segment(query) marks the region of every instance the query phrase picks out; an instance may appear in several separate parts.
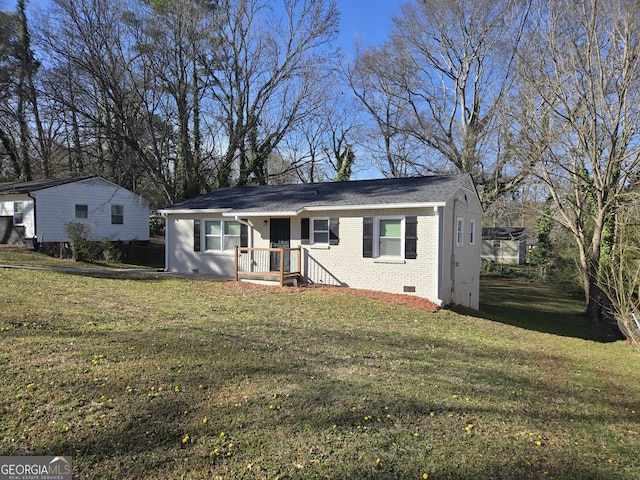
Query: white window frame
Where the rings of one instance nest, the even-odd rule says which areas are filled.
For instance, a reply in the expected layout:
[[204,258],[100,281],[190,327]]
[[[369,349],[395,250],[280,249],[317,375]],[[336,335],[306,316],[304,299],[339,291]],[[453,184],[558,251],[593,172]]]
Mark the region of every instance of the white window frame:
[[[88,205],[86,204],[75,204],[75,218],[78,219],[88,219],[89,214],[88,211]],[[85,211],[85,216],[79,216],[78,213],[78,207],[84,207]]]
[[[125,215],[124,210],[124,206],[122,205],[116,204],[112,204],[111,207],[111,224],[114,225],[124,225],[124,219]],[[114,218],[118,219],[116,218],[121,217],[122,222],[114,222]],[[120,213],[114,213],[114,208],[118,208],[120,209]]]
[[476,220],[474,219],[470,219],[469,222],[469,245],[475,245],[476,229]]
[[[317,245],[329,245],[330,235],[330,219],[327,217],[310,217],[310,243]],[[316,236],[315,221],[327,221],[327,230],[318,230],[318,233],[326,233],[326,241],[320,241],[316,240]]]
[[[384,259],[405,259],[405,216],[381,216],[374,218],[374,257]],[[400,220],[400,251],[399,255],[382,255],[380,252],[380,222],[387,220]]]
[[[24,225],[25,203],[24,201],[15,201],[13,204],[13,225],[19,226]],[[19,213],[21,216],[21,221],[16,221],[16,213]],[[18,208],[20,208],[20,212],[18,212]]]
[[[230,223],[238,224],[241,228],[242,223],[235,220],[228,220],[220,218],[208,218],[202,220],[201,241],[201,252],[217,253],[232,252],[235,248],[225,250],[225,237],[238,237],[238,246],[240,246],[242,235],[229,235],[225,234],[225,224]],[[220,222],[220,235],[208,235],[207,222]],[[207,249],[207,237],[220,237],[220,249]]]
[[457,217],[456,220],[456,246],[461,248],[464,244],[464,218],[462,217]]

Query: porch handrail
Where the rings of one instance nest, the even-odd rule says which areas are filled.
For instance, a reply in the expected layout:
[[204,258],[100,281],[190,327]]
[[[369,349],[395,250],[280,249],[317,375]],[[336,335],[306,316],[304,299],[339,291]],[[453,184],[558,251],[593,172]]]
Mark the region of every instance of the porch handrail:
[[[302,259],[302,250],[300,246],[293,248],[268,248],[240,247],[236,246],[234,252],[234,275],[235,281],[239,281],[240,275],[256,275],[274,277],[278,278],[281,286],[284,285],[285,278],[293,276],[301,276]],[[269,256],[273,252],[279,253],[279,267],[278,271],[271,271],[271,269],[263,268],[259,264],[255,264],[259,268],[256,270],[248,270],[240,268],[240,255],[244,253],[252,253],[255,252],[268,252]],[[285,271],[285,252],[297,252],[297,259],[295,271],[293,271],[290,264],[288,271]],[[253,267],[254,264],[250,263]]]

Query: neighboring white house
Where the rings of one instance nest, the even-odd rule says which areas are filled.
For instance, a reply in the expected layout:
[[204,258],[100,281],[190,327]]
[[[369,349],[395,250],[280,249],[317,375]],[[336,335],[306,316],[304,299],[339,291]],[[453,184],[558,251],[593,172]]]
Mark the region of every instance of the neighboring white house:
[[79,222],[89,225],[92,240],[108,239],[114,241],[149,240],[149,206],[147,201],[140,196],[100,177],[77,177],[73,178],[19,182],[0,183],[0,243],[20,243],[25,242],[42,243],[68,242],[68,238],[64,226],[70,222]]
[[[234,275],[235,247],[301,247],[301,277],[309,282],[415,295],[426,298],[440,305],[457,304],[478,308],[481,255],[481,222],[483,213],[473,181],[469,175],[454,175],[307,184],[225,188],[159,210],[166,218],[166,251],[165,268],[171,272],[212,274],[230,277]],[[250,251],[242,261],[255,263]]]

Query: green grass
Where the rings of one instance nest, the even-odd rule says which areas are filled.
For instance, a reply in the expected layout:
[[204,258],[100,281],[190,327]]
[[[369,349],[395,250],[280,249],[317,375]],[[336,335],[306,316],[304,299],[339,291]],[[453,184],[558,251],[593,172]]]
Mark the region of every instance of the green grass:
[[[435,314],[338,293],[276,288],[249,291],[211,282],[125,274],[103,278],[39,271],[5,270],[0,272],[0,454],[4,455],[72,455],[77,478],[300,479],[330,478],[389,479],[486,479],[636,479],[640,474],[640,374],[637,351],[624,342],[605,343],[551,334],[445,310]],[[559,297],[561,318],[578,315],[582,304]],[[506,309],[515,298],[512,291],[503,290]],[[557,301],[551,297],[537,307]]]
[[590,325],[586,318],[583,297],[572,293],[566,293],[556,286],[516,278],[482,277],[481,311],[488,318],[511,325],[542,332],[599,341],[612,341],[620,339],[620,333],[604,321],[598,326]]

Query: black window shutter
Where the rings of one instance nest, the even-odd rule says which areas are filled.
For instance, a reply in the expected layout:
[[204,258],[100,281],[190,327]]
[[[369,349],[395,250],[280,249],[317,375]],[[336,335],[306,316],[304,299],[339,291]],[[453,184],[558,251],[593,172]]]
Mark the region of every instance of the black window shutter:
[[310,242],[310,219],[308,218],[301,218],[301,244],[309,244]]
[[329,245],[339,245],[339,218],[330,218],[329,223]]
[[373,258],[373,217],[363,217],[363,258]]
[[405,259],[417,259],[417,216],[407,216],[405,219]]
[[[244,223],[241,223],[240,226],[241,226],[240,237],[240,247],[248,247],[248,225]],[[241,220],[246,221],[246,218]]]
[[201,232],[200,227],[201,221],[198,219],[194,219],[193,230],[194,234],[193,241],[193,247],[194,251],[198,252],[201,251]]

